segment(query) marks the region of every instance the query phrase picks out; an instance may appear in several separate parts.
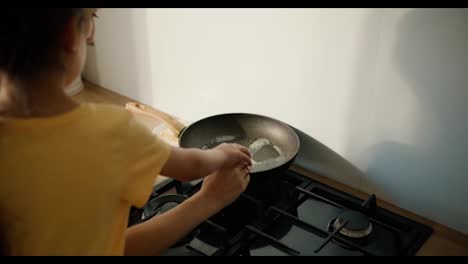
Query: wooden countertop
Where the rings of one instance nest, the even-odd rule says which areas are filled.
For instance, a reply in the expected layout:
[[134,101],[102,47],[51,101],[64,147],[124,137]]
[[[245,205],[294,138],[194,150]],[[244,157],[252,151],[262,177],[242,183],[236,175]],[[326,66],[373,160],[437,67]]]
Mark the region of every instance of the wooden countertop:
[[[381,207],[397,213],[409,218],[430,226],[434,229],[434,233],[417,253],[418,256],[429,256],[433,255],[442,256],[468,256],[468,235],[466,235],[424,218],[402,209],[396,206],[378,199],[378,205]],[[79,102],[109,103],[119,105],[124,107],[127,102],[134,100],[94,84],[85,80],[84,82],[85,88],[78,94],[72,97]],[[357,197],[365,200],[369,195],[358,190],[349,187],[330,179],[316,174],[293,165],[292,169],[298,172],[305,174],[313,179],[335,188],[349,193]],[[146,117],[141,117],[142,123],[150,129],[160,124],[159,121]]]

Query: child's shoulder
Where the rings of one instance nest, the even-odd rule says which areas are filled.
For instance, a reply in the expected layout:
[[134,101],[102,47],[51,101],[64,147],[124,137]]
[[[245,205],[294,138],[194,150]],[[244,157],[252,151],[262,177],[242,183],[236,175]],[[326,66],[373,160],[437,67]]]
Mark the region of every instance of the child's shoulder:
[[113,126],[120,126],[124,125],[127,126],[134,121],[134,117],[133,113],[129,111],[122,106],[110,104],[87,103],[82,105],[82,107],[85,107],[87,113],[85,118],[87,121],[92,123],[99,127],[100,126],[106,126],[104,127]]
[[101,114],[119,114],[128,115],[131,113],[127,110],[126,110],[124,106],[117,105],[113,104],[103,103],[84,103],[81,105],[87,108],[94,113]]
[[132,113],[123,107],[123,106],[111,104],[95,103],[86,103],[82,105],[82,106],[86,108],[89,115],[93,117],[103,118],[118,119],[129,119],[133,117]]

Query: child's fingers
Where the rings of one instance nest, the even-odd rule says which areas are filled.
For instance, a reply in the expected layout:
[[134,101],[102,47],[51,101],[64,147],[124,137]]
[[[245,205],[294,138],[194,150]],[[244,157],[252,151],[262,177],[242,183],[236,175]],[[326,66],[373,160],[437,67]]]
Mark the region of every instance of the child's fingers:
[[241,145],[237,144],[233,144],[235,147],[243,153],[249,156],[250,157],[251,157],[251,153],[250,153],[249,149]]
[[243,152],[239,152],[239,156],[241,161],[245,163],[249,166],[253,165],[252,164],[252,162],[250,156],[247,155]]

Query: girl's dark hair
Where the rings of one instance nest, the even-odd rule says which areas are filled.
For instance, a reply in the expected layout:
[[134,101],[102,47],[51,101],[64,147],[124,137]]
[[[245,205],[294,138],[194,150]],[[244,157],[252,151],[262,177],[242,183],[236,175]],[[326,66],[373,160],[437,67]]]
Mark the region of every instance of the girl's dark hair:
[[[62,66],[59,55],[60,39],[61,34],[72,17],[78,16],[80,23],[83,20],[81,8],[3,8],[0,18],[0,73],[6,73],[10,79],[20,79],[27,78],[35,73]],[[9,255],[8,244],[6,236],[5,224],[1,216],[2,212],[0,212],[0,256]],[[0,114],[2,113],[2,109],[0,109]]]
[[81,15],[81,8],[7,8],[2,10],[2,14],[0,17],[0,70],[6,73],[11,78],[20,78],[27,77],[36,72],[54,67],[60,67],[60,62],[57,51],[60,43],[60,36],[65,26],[73,16]]

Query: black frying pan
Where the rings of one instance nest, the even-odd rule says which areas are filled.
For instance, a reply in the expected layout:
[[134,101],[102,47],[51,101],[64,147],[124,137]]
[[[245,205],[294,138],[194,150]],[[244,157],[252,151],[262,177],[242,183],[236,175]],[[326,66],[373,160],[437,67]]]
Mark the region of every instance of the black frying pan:
[[222,143],[237,143],[249,147],[253,153],[253,157],[254,163],[251,169],[251,181],[259,178],[263,175],[269,175],[276,174],[288,168],[293,162],[297,155],[300,144],[299,138],[293,129],[286,124],[273,118],[254,114],[239,113],[223,114],[208,117],[195,122],[186,127],[177,120],[165,113],[143,104],[130,102],[126,104],[126,108],[133,112],[143,114],[163,121],[179,136],[179,146],[183,148],[194,148],[207,149],[212,148]]

